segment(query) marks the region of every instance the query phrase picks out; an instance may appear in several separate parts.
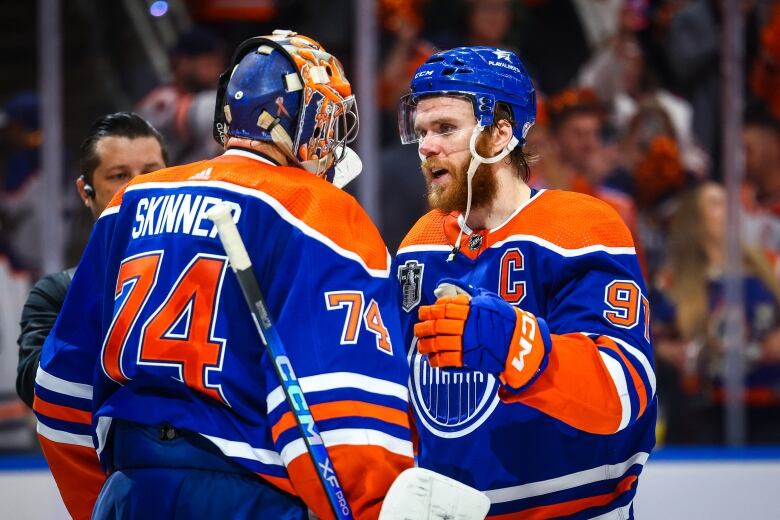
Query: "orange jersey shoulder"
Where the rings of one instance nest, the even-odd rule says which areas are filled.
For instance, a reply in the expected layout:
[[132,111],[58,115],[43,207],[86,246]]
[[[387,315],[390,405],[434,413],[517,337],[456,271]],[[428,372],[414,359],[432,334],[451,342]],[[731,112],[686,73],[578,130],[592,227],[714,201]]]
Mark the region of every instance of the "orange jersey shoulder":
[[116,194],[108,208],[120,205],[125,192],[135,186],[153,183],[226,183],[225,187],[235,186],[248,189],[250,196],[254,190],[271,197],[287,212],[298,221],[322,235],[340,248],[358,254],[369,269],[383,270],[388,268],[388,254],[384,243],[376,227],[354,197],[312,174],[298,168],[275,166],[242,156],[224,155],[214,159],[165,169],[137,177]]
[[436,245],[447,244],[447,239],[448,235],[445,230],[448,220],[455,220],[455,217],[439,210],[432,210],[420,218],[411,229],[401,243],[399,249],[410,246],[421,245]]
[[[584,194],[559,190],[547,190],[541,193],[510,222],[499,233],[505,237],[518,234],[532,235],[565,249],[577,249],[597,245],[609,247],[635,247],[629,230],[617,212],[607,203],[591,196]],[[496,236],[494,241],[501,241],[502,237]]]

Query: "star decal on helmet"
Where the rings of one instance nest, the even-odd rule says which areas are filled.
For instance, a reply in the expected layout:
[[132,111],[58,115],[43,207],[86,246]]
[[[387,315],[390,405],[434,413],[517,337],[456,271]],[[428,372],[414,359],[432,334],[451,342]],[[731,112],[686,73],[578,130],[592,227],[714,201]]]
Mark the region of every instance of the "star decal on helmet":
[[503,50],[497,49],[493,51],[492,52],[497,56],[495,57],[499,60],[506,60],[511,62],[511,58],[512,52]]

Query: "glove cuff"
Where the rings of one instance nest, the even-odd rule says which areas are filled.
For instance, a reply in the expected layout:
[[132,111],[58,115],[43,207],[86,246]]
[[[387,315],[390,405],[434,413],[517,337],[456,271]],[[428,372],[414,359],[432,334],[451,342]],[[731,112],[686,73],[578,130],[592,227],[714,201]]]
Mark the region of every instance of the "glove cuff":
[[534,381],[546,367],[551,347],[551,340],[549,330],[544,320],[536,317],[531,313],[514,307],[517,317],[516,324],[504,370],[499,376],[506,389],[514,393],[519,393]]

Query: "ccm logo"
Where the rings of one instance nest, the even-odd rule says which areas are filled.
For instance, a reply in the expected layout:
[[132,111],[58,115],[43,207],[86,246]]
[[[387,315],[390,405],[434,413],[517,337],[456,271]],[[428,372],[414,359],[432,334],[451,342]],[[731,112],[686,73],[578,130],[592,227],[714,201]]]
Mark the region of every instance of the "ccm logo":
[[524,365],[524,357],[531,352],[537,331],[537,323],[534,316],[526,312],[522,312],[521,317],[521,328],[520,349],[516,357],[512,359],[511,364],[518,372],[522,372]]
[[433,75],[433,71],[429,70],[425,71],[422,71],[416,74],[415,74],[414,78],[416,79],[418,78],[425,77]]

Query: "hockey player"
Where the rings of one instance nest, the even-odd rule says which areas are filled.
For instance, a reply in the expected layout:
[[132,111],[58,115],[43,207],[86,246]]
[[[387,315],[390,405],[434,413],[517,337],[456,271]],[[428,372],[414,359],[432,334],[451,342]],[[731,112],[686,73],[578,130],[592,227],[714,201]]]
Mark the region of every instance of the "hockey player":
[[630,233],[612,208],[590,196],[554,190],[529,189],[527,158],[523,151],[524,138],[535,117],[535,90],[519,58],[511,52],[487,46],[453,49],[434,55],[415,72],[409,95],[402,99],[399,118],[402,143],[417,143],[432,210],[415,224],[401,245],[394,266],[401,286],[402,322],[411,368],[410,392],[419,439],[419,464],[484,491],[491,500],[490,518],[630,518],[639,475],[654,444],[656,401],[646,294]]
[[59,318],[44,347],[36,383],[36,407],[40,442],[70,513],[77,518],[307,518],[309,508],[320,518],[334,517],[252,319],[207,211],[217,204],[228,204],[246,246],[277,331],[281,335],[355,519],[376,517],[384,495],[398,473],[413,464],[408,418],[407,365],[402,347],[389,255],[375,227],[353,198],[336,187],[358,172],[347,146],[357,126],[354,98],[339,61],[310,38],[279,30],[272,35],[250,39],[239,46],[220,84],[214,134],[227,148],[221,157],[140,176],[119,192],[99,218]]

